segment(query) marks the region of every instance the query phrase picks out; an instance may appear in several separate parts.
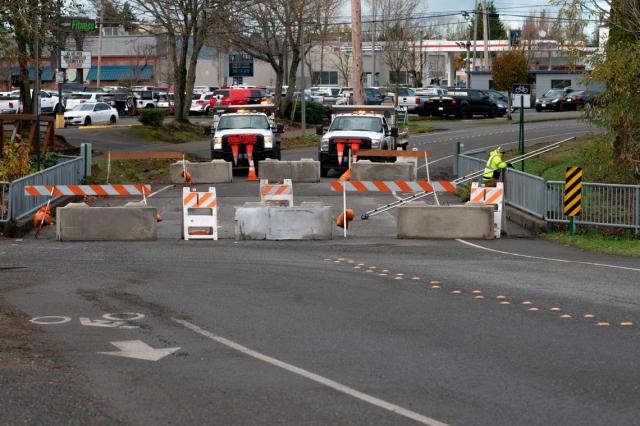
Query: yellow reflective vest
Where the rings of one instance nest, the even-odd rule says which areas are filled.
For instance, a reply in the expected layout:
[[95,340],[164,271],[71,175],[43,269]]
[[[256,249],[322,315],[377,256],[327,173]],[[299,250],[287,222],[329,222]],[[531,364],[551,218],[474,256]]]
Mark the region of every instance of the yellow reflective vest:
[[498,169],[503,169],[507,167],[507,163],[503,161],[501,152],[496,149],[490,153],[489,159],[487,161],[484,171],[483,178],[489,180],[494,178],[494,171]]

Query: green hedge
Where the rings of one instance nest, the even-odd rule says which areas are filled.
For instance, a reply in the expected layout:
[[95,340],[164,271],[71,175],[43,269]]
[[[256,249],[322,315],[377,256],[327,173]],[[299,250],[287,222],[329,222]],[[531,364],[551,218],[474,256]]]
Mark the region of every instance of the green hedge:
[[[321,124],[325,116],[325,110],[323,106],[319,103],[315,102],[306,102],[305,106],[306,114],[306,122],[309,124]],[[297,102],[296,108],[293,120],[297,122],[301,122],[301,103]],[[291,111],[295,103],[296,102],[292,102],[286,111],[285,116],[289,119],[291,116]]]
[[165,118],[165,114],[164,110],[155,108],[147,108],[139,110],[139,115],[138,120],[144,125],[158,127],[162,125]]

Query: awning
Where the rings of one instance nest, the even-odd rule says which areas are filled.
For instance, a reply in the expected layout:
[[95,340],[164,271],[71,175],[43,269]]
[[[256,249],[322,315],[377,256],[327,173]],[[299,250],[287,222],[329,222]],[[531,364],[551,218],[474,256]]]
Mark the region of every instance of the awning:
[[[151,79],[153,72],[153,65],[139,66],[128,66],[101,66],[100,71],[100,81],[118,81],[128,79],[147,80]],[[89,71],[88,75],[86,79],[92,81],[97,80],[97,66],[92,66]]]
[[[48,67],[41,67],[41,81],[53,81],[55,77],[54,70]],[[30,67],[28,70],[29,81],[33,81],[35,75],[35,71],[34,67]],[[18,67],[11,67],[10,70],[12,76],[18,77],[20,71]],[[3,69],[6,70],[6,68]]]

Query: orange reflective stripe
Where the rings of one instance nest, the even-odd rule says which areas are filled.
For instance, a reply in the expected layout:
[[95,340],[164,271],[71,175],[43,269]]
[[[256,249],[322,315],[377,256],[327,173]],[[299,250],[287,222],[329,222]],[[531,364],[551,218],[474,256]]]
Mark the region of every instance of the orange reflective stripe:
[[28,194],[32,196],[37,196],[41,195],[39,191],[37,190],[32,186],[26,186],[25,189]]
[[106,191],[103,186],[99,185],[90,185],[91,189],[96,193],[96,195],[104,196],[108,195]]
[[353,186],[355,187],[357,191],[365,192],[369,191],[368,190],[364,184],[362,182],[358,181],[352,181]]
[[478,190],[477,191],[476,196],[471,199],[472,203],[473,202],[483,201],[485,198],[485,189],[480,189]]
[[411,187],[404,181],[395,181],[395,184],[404,192],[413,192]]
[[77,185],[67,185],[68,189],[75,195],[82,196],[87,194]]
[[120,195],[129,195],[129,193],[123,185],[112,185],[113,189]]
[[282,185],[278,187],[275,192],[275,195],[279,195],[283,193],[288,189],[288,185]]
[[270,193],[273,187],[273,185],[265,185],[262,189],[261,195],[266,195]]
[[203,207],[207,204],[205,204],[210,197],[214,194],[211,193],[204,193],[199,199],[195,207]]
[[454,185],[447,181],[439,181],[443,188],[448,192],[454,192],[456,191],[456,187]]
[[183,201],[183,205],[186,205],[190,203],[197,195],[197,193],[192,193],[194,192],[190,193],[185,197],[184,197]]
[[336,191],[340,191],[340,192],[344,191],[343,185],[338,181],[332,181],[331,184],[332,188]]
[[390,192],[392,190],[382,181],[373,181],[374,186],[377,188],[378,188],[378,190],[386,192]]
[[417,181],[418,185],[425,191],[433,191],[433,187],[426,181]]

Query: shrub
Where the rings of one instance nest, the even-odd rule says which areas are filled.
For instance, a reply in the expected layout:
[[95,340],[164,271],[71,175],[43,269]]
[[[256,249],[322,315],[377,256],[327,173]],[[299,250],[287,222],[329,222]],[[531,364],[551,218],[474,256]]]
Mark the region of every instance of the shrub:
[[162,126],[163,122],[165,118],[165,111],[156,108],[140,109],[139,114],[138,120],[144,125],[158,127]]
[[[315,102],[306,102],[305,106],[306,116],[306,122],[309,124],[321,124],[325,116],[325,110],[323,106],[319,103]],[[301,103],[292,102],[287,109],[286,113],[286,117],[291,117],[291,111],[295,103],[296,108],[293,120],[297,122],[301,122]]]
[[16,143],[9,142],[5,144],[2,154],[0,157],[0,181],[10,181],[24,176],[34,171],[30,162],[29,153],[29,144],[23,143],[18,138]]

